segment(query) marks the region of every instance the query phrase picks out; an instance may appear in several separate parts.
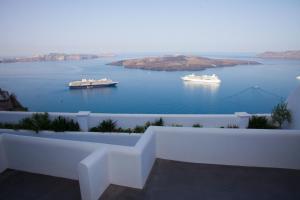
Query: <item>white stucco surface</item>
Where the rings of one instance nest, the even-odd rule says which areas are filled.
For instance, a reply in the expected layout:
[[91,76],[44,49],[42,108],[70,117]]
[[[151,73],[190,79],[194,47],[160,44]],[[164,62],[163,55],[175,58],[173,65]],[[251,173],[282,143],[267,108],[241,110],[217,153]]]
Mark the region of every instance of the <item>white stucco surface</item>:
[[7,167],[8,169],[8,166],[6,156],[4,144],[3,137],[4,136],[0,135],[0,173],[4,171]]
[[78,168],[79,180],[81,189],[81,193],[84,200],[86,199],[89,200],[97,200],[109,185],[110,183],[109,176],[108,155],[107,150],[106,148],[102,148],[97,150],[80,162]]
[[0,129],[0,134],[3,133],[7,133],[16,135],[27,136],[46,138],[61,139],[65,140],[78,141],[89,142],[98,143],[111,144],[127,146],[134,146],[137,142],[141,136],[141,134],[137,134],[131,133],[133,134],[123,133],[105,133],[83,132],[68,132],[70,131],[62,132],[45,131],[41,131],[38,133],[33,132],[35,131],[25,130],[19,130],[17,131],[9,129]]
[[289,128],[294,129],[300,129],[300,86],[298,86],[290,95],[287,100],[288,106],[292,113],[292,121],[289,125]]
[[160,128],[154,127],[153,131],[156,135],[156,157],[160,158],[187,162],[200,163],[217,164],[232,165],[247,166],[266,167],[279,168],[300,169],[300,130],[271,130],[249,129],[212,129],[178,128],[168,127]]
[[48,175],[61,177],[78,180],[77,167],[80,161],[86,157],[98,147],[95,143],[86,143],[82,142],[70,141],[51,139],[31,137],[27,136],[22,136],[10,135],[4,134],[4,145],[8,166],[13,169],[36,173],[44,174]]

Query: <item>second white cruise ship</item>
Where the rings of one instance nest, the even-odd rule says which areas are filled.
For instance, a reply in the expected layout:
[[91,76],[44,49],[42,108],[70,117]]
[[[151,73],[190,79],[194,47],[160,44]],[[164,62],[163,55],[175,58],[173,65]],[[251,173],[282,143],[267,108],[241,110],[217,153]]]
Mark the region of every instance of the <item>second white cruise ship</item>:
[[93,79],[83,79],[80,81],[74,81],[69,83],[69,87],[70,89],[87,88],[104,87],[114,86],[119,83],[106,78],[104,78],[102,79],[97,80]]
[[181,77],[182,80],[187,81],[203,83],[220,83],[221,81],[218,76],[214,74],[210,76],[211,75],[201,75],[189,74],[191,75],[187,75],[183,77]]

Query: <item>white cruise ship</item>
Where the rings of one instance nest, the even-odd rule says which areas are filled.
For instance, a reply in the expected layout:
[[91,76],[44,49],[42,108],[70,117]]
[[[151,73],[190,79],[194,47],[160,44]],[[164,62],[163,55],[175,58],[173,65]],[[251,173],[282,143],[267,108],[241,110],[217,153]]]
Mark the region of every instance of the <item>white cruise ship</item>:
[[182,80],[187,81],[203,83],[220,83],[221,81],[218,77],[218,76],[214,74],[210,76],[211,75],[201,75],[189,74],[191,75],[187,75],[183,77],[181,77]]
[[97,80],[93,79],[83,79],[79,81],[74,81],[69,83],[69,87],[70,89],[87,88],[105,87],[115,86],[115,85],[119,83],[111,80],[111,79],[104,78],[102,79]]
[[300,80],[300,76],[295,77]]

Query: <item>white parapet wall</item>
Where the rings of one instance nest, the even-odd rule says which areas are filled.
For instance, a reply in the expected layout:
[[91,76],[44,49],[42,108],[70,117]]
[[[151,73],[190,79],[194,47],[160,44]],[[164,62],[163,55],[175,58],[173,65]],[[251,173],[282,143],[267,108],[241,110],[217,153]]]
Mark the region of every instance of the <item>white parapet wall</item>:
[[298,86],[295,91],[293,91],[290,95],[287,100],[288,108],[289,109],[291,110],[292,116],[292,121],[288,126],[289,128],[294,129],[300,129],[300,86]]
[[[24,136],[11,133],[2,133],[0,136],[0,173],[7,168],[24,171],[66,178],[79,180],[82,198],[88,200],[97,200],[110,183],[114,184],[137,188],[142,188],[147,178],[154,161],[155,156],[153,143],[154,139],[148,140],[148,137],[142,140],[137,147],[133,146],[124,146],[91,142],[84,142],[50,138],[44,137],[35,137],[27,134],[26,132]],[[150,158],[152,163],[144,162]],[[116,135],[112,134],[113,138]]]
[[22,136],[3,134],[3,146],[5,150],[6,158],[9,168],[25,171],[61,177],[78,180],[78,176],[77,169],[78,163],[94,151],[101,144],[70,141],[53,139],[39,138],[26,136]]
[[77,141],[90,142],[97,143],[112,144],[126,146],[134,146],[137,142],[141,136],[143,134],[139,134],[131,133],[132,134],[124,133],[115,133],[117,132],[111,133],[89,132],[81,132],[67,131],[63,132],[45,131],[40,131],[37,133],[33,131],[29,130],[18,130],[4,129],[0,129],[0,134],[3,133],[7,133],[15,135],[28,136],[45,138],[49,138],[66,140]]
[[[50,119],[53,119],[59,116],[62,116],[71,119],[78,122],[82,131],[88,131],[90,128],[98,126],[101,121],[110,119],[116,122],[118,127],[125,128],[133,128],[137,126],[143,126],[147,122],[153,122],[162,118],[166,126],[178,126],[191,127],[196,124],[209,128],[217,128],[231,126],[237,126],[241,128],[247,128],[249,120],[252,115],[244,112],[237,112],[234,114],[121,114],[99,113],[91,113],[88,111],[81,111],[77,113],[64,113],[50,112],[49,115]],[[17,123],[21,120],[25,118],[29,117],[35,112],[20,112],[0,111],[0,123]],[[258,114],[261,116],[269,116],[269,114]]]
[[8,164],[7,162],[5,150],[4,143],[4,136],[2,135],[0,135],[0,173],[4,171],[4,170],[8,168]]
[[273,130],[251,129],[219,129],[213,128],[209,129],[205,128],[200,129],[190,128],[158,127],[153,127],[153,131],[156,135],[156,157],[166,159],[188,162],[199,163],[246,166],[279,168],[300,169],[300,130]]

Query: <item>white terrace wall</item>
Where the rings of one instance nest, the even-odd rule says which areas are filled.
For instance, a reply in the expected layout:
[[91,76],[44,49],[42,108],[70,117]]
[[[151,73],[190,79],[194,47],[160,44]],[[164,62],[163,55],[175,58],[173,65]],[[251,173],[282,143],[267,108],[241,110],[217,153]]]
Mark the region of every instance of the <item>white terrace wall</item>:
[[78,180],[78,174],[77,169],[79,162],[93,152],[96,148],[100,148],[100,144],[71,141],[52,139],[40,138],[24,136],[20,136],[3,134],[2,136],[4,141],[1,146],[2,148],[4,147],[5,154],[8,168],[30,172],[44,174],[48,175],[61,177]]
[[[142,188],[147,178],[154,161],[155,154],[154,139],[150,140],[146,137],[143,141],[147,141],[143,143],[139,143],[139,147],[124,146],[74,141],[26,136],[3,133],[0,136],[0,172],[8,168],[30,172],[79,180],[81,190],[82,198],[89,200],[95,200],[99,198],[102,193],[110,183],[120,185],[137,188]],[[143,161],[150,159],[151,157],[152,163]]]
[[[36,112],[28,112],[10,111],[0,111],[0,122],[5,123],[17,123],[21,120],[28,117],[30,117]],[[63,116],[73,120],[77,121],[77,117],[78,113],[68,113],[50,112],[49,115],[50,119],[53,119],[59,116]]]
[[4,145],[4,141],[3,141],[4,139],[2,135],[0,135],[0,173],[4,171],[4,170],[8,168],[8,164],[7,162],[5,150]]
[[103,114],[91,113],[89,119],[89,127],[97,126],[101,120],[111,119],[117,122],[118,126],[125,128],[133,128],[137,125],[143,125],[147,122],[153,122],[159,118],[163,118],[165,125],[170,126],[174,125],[189,126],[191,127],[195,124],[200,124],[206,127],[218,127],[230,125],[238,125],[242,127],[242,128],[247,126],[250,115],[246,113],[226,114],[222,115],[220,114],[216,115],[210,114],[203,115],[197,114]]
[[[243,112],[238,112],[234,114],[215,114],[217,115],[207,114],[203,115],[197,114],[108,114],[92,113],[85,111],[77,113],[49,113],[50,118],[52,119],[59,116],[63,116],[74,120],[78,122],[82,131],[87,131],[91,128],[97,126],[100,122],[104,120],[111,119],[117,122],[117,126],[124,128],[133,128],[138,125],[143,125],[147,122],[153,122],[159,118],[163,118],[165,125],[169,126],[178,125],[190,127],[195,124],[199,124],[205,127],[226,127],[229,125],[237,125],[241,128],[247,127],[249,119],[251,116],[250,114]],[[0,122],[5,123],[18,123],[22,119],[29,117],[34,113],[32,112],[16,112],[0,111]]]
[[85,132],[71,132],[67,131],[63,132],[43,131],[41,131],[37,134],[36,132],[29,130],[18,130],[4,129],[0,129],[0,136],[2,132],[3,133],[7,133],[15,135],[28,136],[46,138],[60,139],[64,140],[79,141],[88,142],[99,143],[110,144],[128,146],[134,146],[137,142],[141,136],[143,134],[139,134],[131,133],[132,134],[124,133],[107,133]]
[[290,95],[287,100],[288,106],[288,107],[291,111],[292,115],[292,121],[289,125],[289,128],[294,129],[300,129],[300,86],[298,86],[296,90],[290,94]]
[[155,141],[155,135],[149,127],[134,147],[122,147],[110,146],[109,161],[109,169],[110,173],[109,174],[112,185],[113,184],[142,189],[145,183],[153,165],[156,157]]
[[188,162],[199,163],[234,165],[246,166],[265,167],[279,168],[300,169],[300,130],[270,130],[248,129],[221,129],[213,128],[209,129],[205,128],[200,129],[190,128],[160,127],[153,127],[153,131],[156,136],[156,157],[166,159]]

